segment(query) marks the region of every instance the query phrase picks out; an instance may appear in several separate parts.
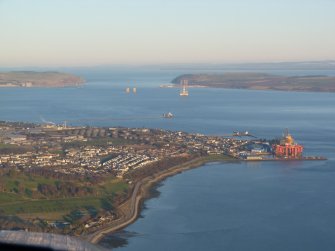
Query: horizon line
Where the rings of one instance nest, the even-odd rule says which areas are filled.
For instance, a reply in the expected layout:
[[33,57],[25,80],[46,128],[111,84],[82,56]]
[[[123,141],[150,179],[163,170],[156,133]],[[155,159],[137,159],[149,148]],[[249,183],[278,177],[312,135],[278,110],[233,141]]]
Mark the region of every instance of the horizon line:
[[325,64],[329,63],[335,66],[335,59],[326,59],[322,60],[311,60],[299,61],[301,60],[293,61],[263,61],[259,62],[255,61],[235,62],[207,62],[203,63],[199,62],[195,63],[194,62],[176,63],[109,63],[103,64],[81,65],[47,65],[43,66],[39,65],[25,66],[0,66],[0,69],[31,68],[52,68],[50,69],[57,68],[88,68],[111,67],[160,67],[189,66],[224,66],[259,65],[266,65],[289,64]]

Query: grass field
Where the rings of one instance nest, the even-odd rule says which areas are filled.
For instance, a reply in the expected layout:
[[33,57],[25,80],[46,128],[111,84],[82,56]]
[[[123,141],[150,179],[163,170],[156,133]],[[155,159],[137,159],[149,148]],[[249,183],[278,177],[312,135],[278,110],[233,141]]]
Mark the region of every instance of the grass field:
[[81,198],[76,198],[54,199],[26,200],[16,201],[11,203],[3,204],[1,205],[1,209],[4,214],[9,215],[23,214],[36,213],[47,213],[61,211],[65,212],[90,206],[97,208],[101,208],[101,199],[104,197],[83,197]]
[[[33,215],[47,219],[62,219],[63,216],[74,210],[89,208],[94,208],[98,210],[104,207],[105,203],[112,200],[113,195],[125,191],[129,186],[122,180],[114,178],[107,178],[102,182],[91,187],[100,195],[96,196],[91,194],[86,196],[59,198],[46,198],[45,196],[34,200],[30,195],[24,193],[22,194],[17,192],[19,187],[36,191],[38,184],[54,184],[58,180],[51,178],[47,178],[39,176],[30,176],[19,173],[15,173],[11,175],[5,175],[0,177],[0,181],[5,187],[5,191],[0,192],[0,213],[7,215],[18,215],[27,218],[31,218]],[[76,185],[80,185],[80,181],[77,181]]]
[[[32,190],[37,190],[38,183],[39,184],[53,184],[57,181],[54,179],[47,178],[40,176],[31,176],[27,175],[17,172],[13,171],[11,174],[2,176],[0,178],[0,183],[5,185],[5,192],[14,192],[14,191],[19,189],[19,186]],[[1,199],[0,202],[1,204]]]
[[2,208],[2,204],[7,203],[15,202],[23,200],[23,197],[20,195],[19,195],[12,193],[0,193],[0,206],[1,204],[0,211]]
[[0,143],[0,149],[7,148],[15,148],[16,146],[15,145],[7,144]]

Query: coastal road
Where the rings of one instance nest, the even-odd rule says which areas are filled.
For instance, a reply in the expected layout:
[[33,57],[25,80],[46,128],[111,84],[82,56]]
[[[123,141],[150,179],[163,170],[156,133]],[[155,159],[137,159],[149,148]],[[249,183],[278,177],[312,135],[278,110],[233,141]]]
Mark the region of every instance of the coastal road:
[[121,213],[121,217],[102,229],[96,231],[90,235],[83,238],[88,241],[95,244],[99,242],[105,235],[123,228],[135,221],[137,219],[139,212],[139,206],[141,199],[145,198],[148,191],[152,185],[160,181],[165,178],[187,170],[193,168],[198,167],[206,163],[211,162],[224,161],[231,160],[226,157],[222,158],[212,159],[214,158],[208,159],[200,157],[199,158],[193,159],[184,163],[168,169],[161,172],[145,178],[135,184],[131,198],[122,204],[119,208],[119,212]]
[[137,195],[139,195],[139,191],[141,187],[142,182],[137,182],[135,186],[130,200],[127,201],[119,207],[122,214],[121,218],[117,220],[107,227],[98,231],[94,233],[95,234],[86,239],[92,243],[96,243],[100,240],[107,234],[118,230],[121,229],[136,220],[138,214],[139,204],[141,198],[142,197]]

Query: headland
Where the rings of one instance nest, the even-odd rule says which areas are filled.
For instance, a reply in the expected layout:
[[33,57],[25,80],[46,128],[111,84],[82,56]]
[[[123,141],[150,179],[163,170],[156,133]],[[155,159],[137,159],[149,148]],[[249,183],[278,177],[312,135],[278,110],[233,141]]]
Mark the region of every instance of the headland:
[[2,229],[11,230],[25,230],[35,232],[44,232],[73,235],[96,243],[106,234],[123,228],[134,221],[139,215],[142,202],[150,196],[150,189],[165,178],[209,162],[226,161],[245,161],[292,160],[296,161],[307,160],[324,160],[320,157],[306,157],[302,155],[303,147],[295,142],[292,136],[287,132],[281,140],[271,140],[259,139],[248,132],[237,132],[224,136],[211,136],[183,132],[144,128],[100,127],[88,127],[48,124],[39,124],[2,121],[0,125],[0,223]]
[[66,87],[79,86],[81,85],[86,81],[82,78],[68,73],[52,72],[46,72],[24,71],[14,71],[12,72],[0,72],[0,87],[19,87],[23,88],[42,87]]
[[309,92],[335,92],[335,77],[322,75],[294,76],[284,76],[261,73],[239,72],[228,72],[223,74],[185,74],[177,77],[171,81],[172,85],[163,85],[160,87],[180,87],[180,83],[187,81],[189,87],[216,88],[243,89],[258,90],[296,91]]

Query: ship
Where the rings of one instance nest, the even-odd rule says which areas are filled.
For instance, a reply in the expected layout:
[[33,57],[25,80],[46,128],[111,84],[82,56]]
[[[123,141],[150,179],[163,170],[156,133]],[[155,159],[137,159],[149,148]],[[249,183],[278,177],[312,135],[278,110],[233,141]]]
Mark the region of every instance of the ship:
[[244,136],[257,138],[255,136],[251,134],[247,131],[243,132],[238,131],[234,131],[233,134],[233,136],[238,137],[243,137]]
[[169,118],[169,119],[174,117],[174,115],[170,112],[166,113],[165,113],[161,116],[164,118]]

